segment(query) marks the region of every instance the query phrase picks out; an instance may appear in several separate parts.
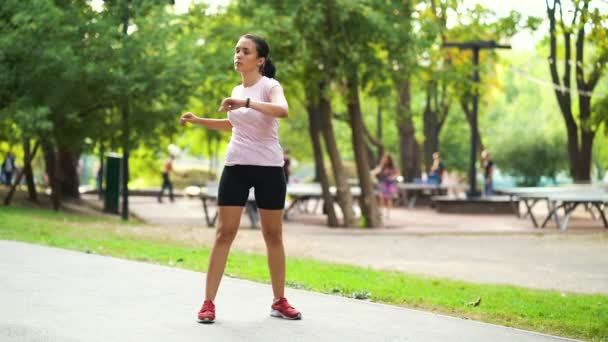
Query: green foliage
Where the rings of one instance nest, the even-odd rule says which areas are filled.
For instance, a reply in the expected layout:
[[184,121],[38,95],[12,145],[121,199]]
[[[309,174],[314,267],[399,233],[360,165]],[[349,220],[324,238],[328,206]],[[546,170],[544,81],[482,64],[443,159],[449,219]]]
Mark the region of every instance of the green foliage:
[[567,169],[567,155],[565,138],[563,135],[547,134],[543,134],[543,132],[520,129],[511,132],[511,135],[495,147],[495,151],[493,155],[495,162],[499,168],[517,177],[519,185],[526,186],[537,186],[542,176],[553,178],[561,171]]
[[[9,0],[3,7],[5,17],[10,19],[1,27],[0,47],[3,71],[0,80],[0,95],[4,104],[0,110],[4,118],[17,125],[20,133],[35,138],[50,137],[59,144],[78,150],[87,146],[83,143],[85,139],[108,142],[121,134],[120,113],[128,99],[130,112],[129,121],[131,128],[130,137],[132,147],[142,143],[154,148],[157,134],[167,135],[175,130],[177,116],[186,96],[191,93],[188,80],[195,67],[191,60],[182,56],[189,55],[191,38],[182,32],[180,18],[170,14],[156,1],[142,1],[125,8],[124,1],[107,3],[102,12],[95,12],[87,2],[79,1],[69,6],[46,0],[38,0],[25,2]],[[119,31],[122,15],[127,10],[134,31],[126,38]]]
[[464,173],[468,172],[470,163],[470,130],[469,126],[464,118],[464,114],[456,108],[453,113],[447,118],[446,127],[442,131],[439,139],[440,145],[440,151],[442,159],[448,172],[452,172],[456,171],[460,173]]
[[[173,14],[168,1],[156,0],[126,1],[120,0],[105,1],[101,11],[94,10],[87,1],[66,2],[47,0],[5,0],[0,10],[0,132],[0,140],[15,146],[25,137],[36,139],[45,137],[81,152],[91,152],[103,143],[106,150],[120,151],[123,139],[122,109],[128,102],[131,150],[145,149],[149,152],[134,158],[150,158],[146,163],[136,160],[132,178],[150,178],[152,167],[169,143],[175,143],[190,154],[218,161],[223,153],[230,135],[200,128],[182,130],[177,124],[178,114],[187,110],[206,117],[224,118],[225,114],[216,112],[219,103],[240,80],[231,63],[234,45],[240,34],[251,32],[266,36],[272,49],[271,54],[290,104],[290,119],[281,121],[280,140],[301,163],[312,162],[306,107],[314,97],[323,95],[330,99],[335,113],[346,113],[344,78],[354,71],[359,75],[361,105],[364,122],[375,136],[378,106],[382,107],[385,148],[396,155],[400,148],[396,122],[409,118],[415,123],[417,141],[423,142],[422,116],[429,82],[444,85],[451,112],[440,135],[440,150],[449,169],[464,171],[468,169],[469,132],[461,106],[469,104],[472,93],[470,53],[441,48],[442,39],[449,41],[505,39],[522,30],[539,28],[541,18],[525,18],[515,11],[501,19],[486,6],[465,7],[459,0],[420,1],[336,0],[325,1],[247,0],[234,1],[224,10],[213,12],[204,4],[193,4],[187,14]],[[525,73],[543,80],[551,79],[545,66],[507,51],[501,53],[484,51],[481,57],[482,73],[480,126],[483,143],[492,150],[503,142],[519,139],[514,130],[505,128],[524,121],[533,130],[565,135],[551,89],[541,87],[502,69],[502,59],[527,67]],[[608,36],[605,30],[607,15],[592,8],[587,17],[588,24],[585,65],[597,65],[601,76],[605,71]],[[608,84],[605,77],[600,77],[592,103],[593,117],[587,124],[598,130],[608,121],[607,98]],[[353,160],[352,137],[347,122],[334,120],[336,138],[343,160]],[[410,80],[412,111],[404,114],[397,98],[405,79]],[[605,169],[605,143],[595,143],[593,160],[598,170]],[[130,34],[122,35],[123,17],[129,11]],[[320,81],[328,82],[323,94],[315,92]],[[455,25],[446,26],[446,17]],[[543,127],[534,126],[534,122],[543,122]]]
[[593,158],[592,163],[595,168],[595,176],[600,180],[604,179],[604,177],[607,177],[608,167],[608,126],[604,125],[598,131],[595,138],[593,148]]

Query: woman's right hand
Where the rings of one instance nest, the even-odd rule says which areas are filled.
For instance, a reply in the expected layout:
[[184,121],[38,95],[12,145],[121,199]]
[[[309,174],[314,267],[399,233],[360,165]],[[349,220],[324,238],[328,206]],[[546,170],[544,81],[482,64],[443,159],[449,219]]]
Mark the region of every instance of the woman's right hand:
[[192,113],[190,112],[185,112],[187,113],[183,113],[180,118],[180,124],[183,126],[185,126],[186,122],[193,123],[198,117]]

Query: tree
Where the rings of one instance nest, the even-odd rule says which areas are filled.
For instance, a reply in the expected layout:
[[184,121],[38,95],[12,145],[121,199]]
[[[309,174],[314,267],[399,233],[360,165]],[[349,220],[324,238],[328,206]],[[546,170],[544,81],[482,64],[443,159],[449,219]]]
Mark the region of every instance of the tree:
[[410,182],[421,175],[420,168],[419,144],[416,140],[416,135],[412,109],[412,77],[415,73],[417,63],[416,59],[417,41],[414,35],[413,14],[416,1],[375,2],[375,6],[385,22],[379,25],[383,49],[387,52],[385,68],[388,69],[388,77],[392,80],[396,96],[395,106],[397,131],[399,138],[399,158],[401,169],[401,173],[406,181]]
[[377,57],[374,50],[369,47],[369,43],[378,38],[373,35],[383,22],[380,18],[380,13],[373,13],[373,8],[365,3],[341,3],[335,2],[336,8],[332,20],[337,25],[336,39],[343,40],[344,44],[338,47],[336,55],[340,61],[338,65],[348,114],[348,119],[351,129],[352,144],[357,168],[357,174],[361,191],[359,203],[366,227],[380,227],[382,222],[375,193],[371,183],[369,156],[365,139],[365,127],[361,110],[360,95],[360,70],[365,68],[368,64],[375,65]]
[[[337,190],[337,200],[343,215],[343,225],[347,227],[355,226],[356,222],[352,204],[352,197],[335,137],[332,120],[333,114],[329,93],[329,85],[337,73],[338,61],[334,52],[335,46],[336,28],[333,22],[333,18],[337,9],[334,1],[328,0],[314,5],[311,9],[316,11],[315,15],[306,11],[300,11],[293,23],[298,27],[310,27],[310,30],[302,30],[302,36],[306,49],[306,65],[303,70],[310,78],[304,82],[307,96],[313,103],[312,108],[317,108],[319,123],[315,125],[314,110],[311,114],[311,120],[309,124],[318,129],[323,137],[332,168]],[[330,196],[325,195],[327,191],[324,185],[324,200],[327,204],[326,209],[328,213],[328,222],[331,223],[333,201]],[[322,153],[316,153],[321,155],[321,160],[315,153],[315,159],[322,177],[324,173],[324,168],[322,162]],[[309,25],[312,18],[319,19],[313,25]],[[319,36],[319,30],[325,34]],[[310,134],[315,135],[312,129]],[[324,183],[322,178],[320,183]]]
[[132,147],[143,141],[157,141],[155,133],[175,132],[177,111],[188,90],[192,63],[182,57],[190,54],[190,46],[182,43],[189,35],[180,32],[179,18],[166,12],[158,1],[140,1],[134,6],[133,24],[136,29],[129,37],[129,44],[124,45],[118,27],[121,18],[116,13],[125,2],[106,1],[101,12],[94,11],[86,0],[70,3],[39,0],[24,2],[10,0],[1,15],[6,18],[0,42],[5,73],[0,78],[1,112],[20,128],[24,138],[40,140],[47,165],[55,206],[59,208],[59,196],[78,197],[78,160],[81,153],[92,147],[84,141],[106,142],[112,147],[117,146],[113,140],[121,134],[118,109],[128,95],[131,110],[130,125],[138,128],[123,136],[130,138]]
[[[602,75],[608,62],[608,36],[605,29],[608,24],[608,14],[602,13],[598,9],[590,10],[590,0],[572,0],[573,12],[571,20],[568,24],[563,14],[564,10],[561,0],[552,1],[546,0],[546,4],[549,21],[549,37],[550,41],[549,64],[552,80],[555,85],[555,95],[567,129],[567,136],[568,156],[571,175],[575,181],[589,181],[591,174],[591,159],[593,140],[598,127],[592,122],[592,97],[593,91]],[[561,78],[558,69],[558,36],[561,32],[563,40],[563,69]],[[591,50],[592,56],[585,58],[585,42],[595,44],[596,51]],[[573,64],[578,101],[573,101],[572,96],[575,91],[572,82],[572,68]],[[572,54],[572,35],[576,35],[575,44],[574,61]],[[585,31],[590,27],[590,33]]]
[[423,38],[427,43],[423,50],[426,57],[423,55],[418,58],[427,61],[428,66],[423,68],[424,79],[426,84],[426,94],[423,115],[424,139],[424,158],[425,170],[429,171],[433,161],[432,157],[433,153],[439,151],[439,136],[450,110],[452,99],[448,87],[457,82],[454,76],[450,77],[451,54],[438,45],[437,40],[442,45],[446,40],[448,8],[456,10],[457,4],[453,0],[441,1],[431,0],[427,9],[420,17]]

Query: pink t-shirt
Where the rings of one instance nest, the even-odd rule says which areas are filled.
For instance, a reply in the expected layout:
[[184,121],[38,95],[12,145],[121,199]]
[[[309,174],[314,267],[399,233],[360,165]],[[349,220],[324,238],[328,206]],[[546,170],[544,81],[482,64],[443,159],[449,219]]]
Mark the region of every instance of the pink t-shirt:
[[[228,112],[228,118],[233,127],[231,140],[228,145],[225,165],[234,165],[283,166],[283,152],[279,143],[278,132],[279,123],[277,118],[262,113],[251,108],[242,107]],[[241,84],[235,87],[232,92],[232,97],[243,99],[250,98],[251,101],[270,102],[270,91],[275,87],[281,87],[278,81],[264,76],[250,87],[245,87]]]

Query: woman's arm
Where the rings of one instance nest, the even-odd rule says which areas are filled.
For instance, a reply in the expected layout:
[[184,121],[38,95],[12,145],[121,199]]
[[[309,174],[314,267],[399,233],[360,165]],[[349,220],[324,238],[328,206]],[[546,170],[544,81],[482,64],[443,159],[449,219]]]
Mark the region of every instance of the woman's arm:
[[370,174],[375,177],[376,176],[381,172],[381,165],[379,165],[374,168],[375,169],[370,170]]
[[203,126],[210,129],[225,131],[232,131],[233,126],[228,119],[213,119],[201,118],[197,116],[190,112],[187,112],[182,115],[180,119],[180,123],[184,126],[186,122],[190,122],[191,124]]
[[[271,102],[249,101],[249,107],[270,116],[280,118],[288,118],[288,105],[281,87],[277,86],[271,89],[270,94],[270,98]],[[225,112],[243,107],[246,105],[246,99],[238,99],[230,97],[223,100],[219,109],[219,111],[223,111]]]

